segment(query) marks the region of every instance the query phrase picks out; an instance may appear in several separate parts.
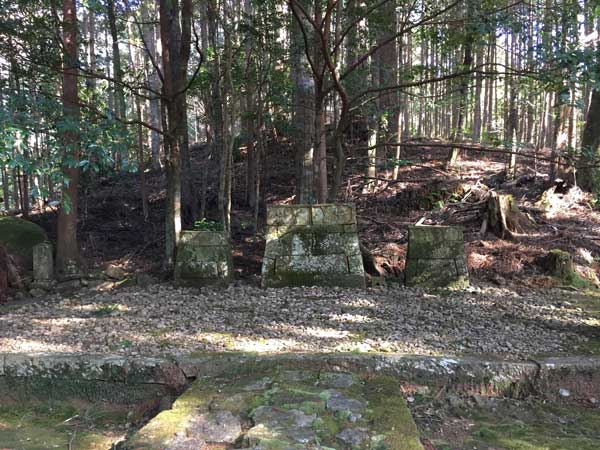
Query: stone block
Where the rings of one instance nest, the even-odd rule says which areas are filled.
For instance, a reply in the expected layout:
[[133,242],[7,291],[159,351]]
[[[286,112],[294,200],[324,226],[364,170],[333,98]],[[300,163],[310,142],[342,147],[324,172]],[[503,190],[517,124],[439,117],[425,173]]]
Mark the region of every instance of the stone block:
[[360,248],[356,233],[345,233],[316,231],[313,235],[312,250],[312,254],[317,255],[342,254],[345,255],[360,255]]
[[411,259],[451,259],[463,256],[464,254],[464,245],[463,241],[457,241],[442,240],[438,241],[410,241],[407,257]]
[[437,243],[451,241],[464,241],[463,229],[459,226],[420,226],[409,226],[409,241],[420,242],[430,242]]
[[299,229],[297,227],[292,231],[281,235],[276,238],[272,236],[267,247],[266,246],[265,255],[267,257],[275,257],[278,255],[310,255],[313,242],[312,234],[308,231],[307,227],[302,227],[305,229]]
[[467,266],[464,252],[463,231],[461,227],[453,226],[410,226],[409,231],[409,240],[406,263],[405,276],[405,281],[408,286],[419,286],[429,288],[439,288],[462,289],[468,287],[469,283]]
[[267,225],[270,226],[274,225],[279,226],[306,225],[310,225],[311,221],[311,205],[273,205],[267,212]]
[[309,275],[317,272],[325,274],[345,273],[349,273],[347,256],[340,254],[335,255],[320,255],[316,256],[310,255],[301,255],[279,256],[276,261],[276,271],[279,273],[296,273],[300,275]]
[[262,273],[263,277],[262,285],[268,287],[326,285],[324,286],[365,287],[364,272],[356,227],[356,213],[353,205],[322,204],[324,205],[274,205],[269,207],[266,234],[266,244]]
[[228,246],[229,244],[227,236],[223,232],[209,231],[193,231],[185,230],[180,232],[180,244],[186,244],[190,243],[196,246],[206,247],[207,246]]
[[321,224],[328,225],[333,225],[356,224],[356,214],[354,205],[346,204],[327,204],[323,205],[314,205],[312,208],[312,224],[317,225]]
[[227,284],[233,276],[233,267],[231,249],[227,235],[223,232],[205,231],[181,231],[180,240],[177,247],[177,255],[175,267],[175,280],[178,285],[187,286],[200,286],[212,284]]
[[33,252],[33,279],[37,282],[46,282],[54,278],[53,253],[52,244],[49,242],[43,242],[34,246],[32,250]]

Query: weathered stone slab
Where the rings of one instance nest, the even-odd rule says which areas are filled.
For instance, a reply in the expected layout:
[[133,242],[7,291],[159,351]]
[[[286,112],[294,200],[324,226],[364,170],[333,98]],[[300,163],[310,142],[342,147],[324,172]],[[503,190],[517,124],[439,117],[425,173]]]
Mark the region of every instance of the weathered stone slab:
[[434,288],[438,287],[456,289],[466,288],[469,284],[468,273],[464,251],[464,240],[462,227],[454,226],[410,226],[409,231],[409,240],[406,263],[405,276],[406,285]]
[[[313,381],[320,377],[318,370],[298,372],[291,377],[289,371],[280,371],[277,365],[243,373],[231,367],[226,376],[215,378],[199,378],[174,403],[172,409],[160,413],[123,443],[122,448],[128,450],[168,450],[186,448],[191,444],[201,448],[215,444],[220,446],[270,450],[320,448],[345,450],[352,447],[357,449],[423,450],[416,426],[405,403],[397,381],[387,377],[329,373],[323,380],[333,381],[339,388],[324,390]],[[246,386],[258,386],[249,392]],[[262,382],[269,379],[268,385]]]
[[53,255],[52,244],[49,242],[43,242],[34,246],[32,250],[33,252],[33,279],[37,282],[44,282],[54,279],[54,274]]
[[281,226],[304,225],[310,225],[311,221],[311,207],[308,205],[277,205],[277,207],[270,207],[267,212],[267,226]]
[[317,285],[351,287],[365,287],[364,272],[356,227],[356,214],[354,206],[349,204],[322,204],[320,205],[273,205],[269,207],[267,215],[266,244],[262,273],[264,287],[297,286]]
[[233,276],[233,267],[230,244],[226,233],[211,231],[182,231],[177,249],[177,258],[175,268],[175,279],[177,284],[187,286],[201,286],[211,284],[227,284]]
[[356,215],[354,205],[344,204],[324,204],[322,205],[314,205],[311,212],[312,218],[312,223],[315,225],[333,225],[356,224]]
[[464,236],[462,227],[458,226],[428,226],[424,225],[420,226],[410,226],[409,231],[410,239],[416,242],[431,242],[438,243],[442,241],[464,241]]

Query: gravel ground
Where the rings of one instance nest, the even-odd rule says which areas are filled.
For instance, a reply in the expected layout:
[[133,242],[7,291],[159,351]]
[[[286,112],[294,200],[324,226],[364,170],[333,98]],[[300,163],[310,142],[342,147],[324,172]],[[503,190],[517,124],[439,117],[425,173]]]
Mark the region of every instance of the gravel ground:
[[559,290],[518,292],[506,289],[473,287],[467,292],[437,295],[413,289],[393,287],[365,290],[347,290],[327,288],[264,289],[242,284],[233,285],[225,290],[176,288],[162,283],[146,288],[129,288],[106,292],[86,291],[67,297],[54,297],[33,302],[0,306],[0,352],[83,352],[141,354],[182,354],[200,351],[321,352],[345,351],[358,352],[380,351],[427,355],[495,354],[511,358],[525,358],[531,355],[573,353],[584,351],[588,339],[598,339],[600,327],[597,305],[591,313],[582,305],[600,301]]

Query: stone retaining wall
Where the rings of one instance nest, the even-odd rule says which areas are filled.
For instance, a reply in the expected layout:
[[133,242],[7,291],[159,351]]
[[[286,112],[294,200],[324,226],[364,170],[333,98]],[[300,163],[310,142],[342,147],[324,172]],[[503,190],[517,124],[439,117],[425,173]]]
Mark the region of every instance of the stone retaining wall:
[[[561,398],[560,389],[568,390],[570,400],[587,400],[600,397],[600,357],[577,356],[520,361],[512,361],[474,357],[455,358],[397,355],[309,354],[256,355],[232,353],[200,356],[182,356],[175,359],[152,357],[105,356],[84,354],[0,354],[0,397],[6,393],[38,396],[59,395],[83,396],[89,399],[112,397],[113,401],[126,402],[140,395],[156,395],[156,391],[167,392],[180,391],[190,380],[202,377],[224,376],[233,370],[239,374],[250,373],[276,366],[280,367],[355,371],[359,373],[376,373],[397,377],[400,381],[422,385],[444,387],[452,391],[478,393],[493,396],[523,397],[532,393]],[[133,390],[137,386],[140,392]]]
[[182,231],[177,248],[177,256],[174,276],[177,284],[185,286],[201,286],[209,284],[226,284],[231,280],[233,273],[233,267],[230,243],[226,233],[213,231]]
[[438,287],[459,289],[468,287],[469,283],[464,247],[463,229],[459,226],[409,226],[408,249],[406,260],[405,279],[406,286],[418,286],[432,288]]
[[365,288],[364,271],[357,233],[356,214],[354,206],[349,204],[321,204],[319,205],[271,205],[267,212],[266,246],[262,270],[262,283],[264,287],[303,286],[319,285]]

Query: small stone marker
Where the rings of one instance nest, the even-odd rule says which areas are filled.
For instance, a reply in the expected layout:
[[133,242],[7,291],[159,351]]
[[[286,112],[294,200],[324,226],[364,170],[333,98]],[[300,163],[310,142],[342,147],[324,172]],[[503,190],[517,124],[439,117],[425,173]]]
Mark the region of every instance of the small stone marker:
[[355,207],[350,204],[325,204],[305,205],[271,205],[267,212],[266,246],[262,269],[262,287],[307,286],[319,285],[324,286],[356,287],[365,288],[365,279],[363,265],[358,239]]
[[409,232],[405,274],[405,282],[407,286],[419,286],[431,288],[443,287],[441,288],[462,289],[468,287],[469,283],[464,247],[464,240],[462,226],[409,226]]
[[202,286],[212,284],[226,284],[231,280],[233,273],[233,267],[230,242],[225,232],[211,231],[181,231],[180,240],[177,247],[177,255],[174,275],[176,283],[183,286]]
[[48,282],[54,279],[53,253],[52,244],[49,242],[43,242],[33,246],[33,278],[35,282]]

